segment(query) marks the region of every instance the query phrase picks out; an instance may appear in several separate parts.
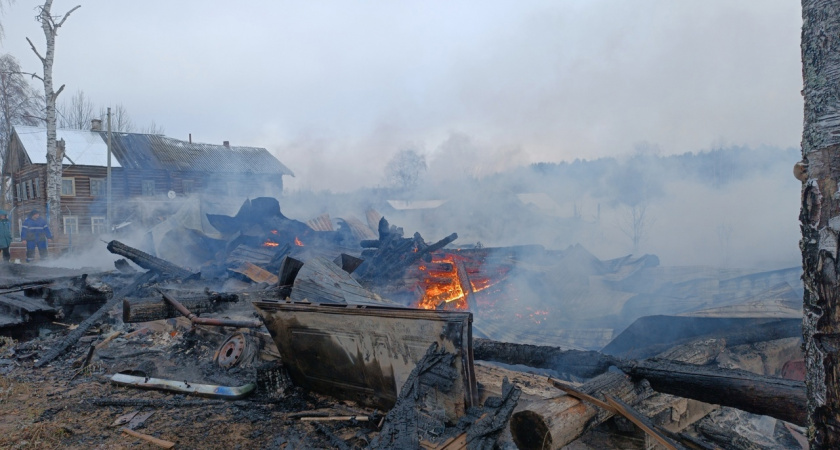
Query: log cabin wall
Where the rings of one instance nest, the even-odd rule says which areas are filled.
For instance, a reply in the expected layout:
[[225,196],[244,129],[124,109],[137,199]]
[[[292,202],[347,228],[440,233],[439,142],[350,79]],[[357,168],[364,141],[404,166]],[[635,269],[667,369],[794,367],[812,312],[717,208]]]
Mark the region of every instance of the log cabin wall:
[[[63,169],[63,185],[61,198],[62,220],[56,229],[51,229],[54,236],[54,245],[59,248],[64,248],[89,244],[106,231],[107,201],[107,168],[96,166],[66,165]],[[15,207],[11,217],[14,237],[20,238],[20,227],[23,221],[31,210],[38,209],[42,214],[46,214],[46,166],[42,164],[30,164],[12,175],[12,189]],[[121,168],[112,168],[112,201],[118,205],[126,199],[126,185]]]

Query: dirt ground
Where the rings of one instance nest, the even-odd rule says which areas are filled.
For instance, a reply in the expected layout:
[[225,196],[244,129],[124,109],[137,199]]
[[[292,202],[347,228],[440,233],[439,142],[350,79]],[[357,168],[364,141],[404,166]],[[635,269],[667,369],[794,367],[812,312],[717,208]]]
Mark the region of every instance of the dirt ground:
[[[87,369],[81,371],[72,365],[85,357],[90,344],[80,342],[71,352],[42,368],[33,368],[34,355],[61,337],[59,333],[22,343],[5,342],[0,353],[0,448],[19,449],[83,448],[88,449],[159,448],[152,444],[121,432],[121,427],[113,425],[120,416],[137,411],[154,413],[135,431],[176,443],[178,449],[249,449],[336,448],[335,438],[341,439],[348,448],[363,448],[375,432],[376,421],[303,422],[293,415],[302,411],[317,411],[307,415],[334,415],[361,414],[376,417],[376,412],[290,388],[281,396],[257,393],[242,400],[231,401],[208,399],[115,385],[109,381],[115,370],[127,365],[150,368],[150,361],[165,362],[173,369],[184,371],[192,362],[195,366],[193,372],[202,378],[190,382],[212,383],[213,379],[236,379],[236,374],[207,373],[215,344],[180,329],[170,331],[162,330],[148,334],[138,339],[116,339],[109,346],[98,351],[103,357],[95,356]],[[104,331],[90,341],[93,345],[113,330]],[[254,373],[240,370],[239,377],[251,377]],[[153,367],[164,374],[173,373]],[[163,377],[159,372],[150,376]]]

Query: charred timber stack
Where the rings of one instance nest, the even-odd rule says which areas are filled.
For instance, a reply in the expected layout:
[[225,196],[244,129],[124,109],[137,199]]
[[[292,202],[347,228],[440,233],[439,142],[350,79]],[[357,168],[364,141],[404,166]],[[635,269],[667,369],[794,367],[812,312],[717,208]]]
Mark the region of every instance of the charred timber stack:
[[[123,315],[123,323],[133,323],[180,317],[180,312],[160,296],[146,298],[125,298],[122,303]],[[238,296],[234,294],[212,292],[208,290],[200,295],[192,295],[179,297],[179,301],[193,313],[198,314],[218,311],[228,304],[238,301]]]
[[359,266],[355,273],[360,280],[376,284],[385,283],[402,277],[407,268],[422,258],[427,262],[431,261],[431,253],[441,249],[458,238],[457,233],[453,233],[445,238],[431,245],[427,244],[419,233],[415,233],[412,238],[403,238],[404,232],[402,228],[390,225],[384,217],[379,220],[378,228],[379,240],[361,240],[361,246],[366,249],[362,251],[362,257],[365,261]]

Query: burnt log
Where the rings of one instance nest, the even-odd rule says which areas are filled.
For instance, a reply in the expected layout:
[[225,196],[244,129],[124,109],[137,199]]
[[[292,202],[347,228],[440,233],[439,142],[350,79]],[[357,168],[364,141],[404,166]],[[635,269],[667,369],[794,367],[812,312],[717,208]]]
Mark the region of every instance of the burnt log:
[[[569,395],[535,402],[522,411],[515,413],[510,425],[514,441],[520,449],[527,448],[543,448],[540,443],[544,443],[547,448],[560,448],[578,438],[587,430],[605,421],[614,415],[616,410],[612,407],[604,408],[593,406],[605,404],[608,395],[630,405],[642,405],[655,394],[645,382],[634,382],[623,374],[611,372],[601,375],[574,389],[565,389],[575,394],[580,392],[579,399]],[[672,358],[701,363],[706,363],[714,359],[724,346],[723,342],[718,340],[707,340],[674,348],[666,354]],[[595,352],[579,352],[590,353],[594,357],[612,358]],[[547,347],[531,346],[537,355],[541,354],[540,350]],[[602,363],[608,365],[619,364],[618,360],[612,359]],[[474,341],[474,358],[479,359],[475,352],[477,346]],[[596,401],[590,402],[579,400],[592,398]],[[561,356],[568,352],[554,351]],[[528,352],[528,348],[522,348],[523,353]]]
[[752,413],[769,416],[799,425],[807,426],[807,400],[804,382],[755,374],[746,371],[690,364],[655,358],[650,360],[621,362],[617,365],[624,371],[637,379],[645,378],[655,391],[697,400],[708,403],[728,406]]
[[151,255],[117,241],[114,240],[108,243],[107,248],[110,252],[125,257],[129,259],[142,268],[159,273],[161,275],[184,279],[194,275],[193,273],[176,265],[157,257]]
[[[605,421],[614,415],[614,411],[601,409],[571,396],[567,395],[556,398],[532,402],[513,415],[510,422],[510,429],[513,440],[517,447],[524,450],[558,449],[577,439],[589,428]],[[641,384],[634,384],[631,378],[622,373],[610,372],[592,379],[577,389],[590,396],[608,395],[617,398],[629,404],[636,404],[651,394],[651,391]]]
[[79,324],[77,328],[73,330],[53,347],[48,350],[34,365],[37,368],[44,366],[62,354],[69,348],[75,344],[95,323],[101,320],[112,308],[118,304],[120,300],[140,286],[151,280],[157,273],[150,271],[137,277],[132,283],[116,292],[109,301],[93,314]]
[[486,339],[475,338],[473,342],[474,359],[479,360],[499,362],[507,364],[519,364],[537,368],[551,369],[563,374],[568,374],[585,379],[592,378],[605,372],[612,365],[617,364],[618,358],[593,351],[567,350],[558,347],[500,342]]
[[[181,313],[162,297],[152,298],[124,298],[123,303],[123,322],[128,323],[142,322],[179,317]],[[234,294],[219,293],[207,291],[202,295],[180,297],[179,301],[192,312],[197,314],[217,312],[223,309],[231,303],[238,301],[238,296]]]

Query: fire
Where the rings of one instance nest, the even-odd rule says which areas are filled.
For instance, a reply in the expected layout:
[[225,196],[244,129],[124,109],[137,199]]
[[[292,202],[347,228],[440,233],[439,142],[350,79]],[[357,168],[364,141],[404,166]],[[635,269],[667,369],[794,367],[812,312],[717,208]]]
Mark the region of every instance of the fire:
[[275,247],[279,246],[279,244],[270,240],[266,240],[262,245],[262,246],[267,247]]
[[[434,254],[432,262],[437,270],[431,270],[424,264],[419,267],[421,271],[425,272],[427,277],[424,284],[424,293],[423,297],[416,306],[422,309],[436,309],[442,306],[448,309],[468,310],[469,306],[467,302],[466,294],[463,290],[454,255],[449,254],[439,256]],[[452,268],[447,271],[447,267]]]
[[[416,276],[420,279],[417,288],[422,294],[422,298],[413,306],[423,309],[445,309],[468,310],[472,304],[484,310],[489,298],[495,298],[495,289],[487,290],[505,279],[510,268],[502,266],[485,266],[483,254],[439,251],[432,254],[432,260],[429,264],[421,262],[417,268],[419,272]],[[474,295],[484,290],[488,292],[478,295]]]
[[302,247],[305,245],[296,237],[295,236],[294,242],[296,246],[298,246]]

